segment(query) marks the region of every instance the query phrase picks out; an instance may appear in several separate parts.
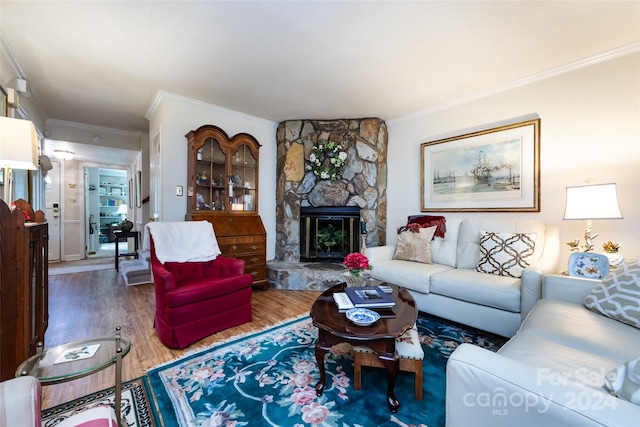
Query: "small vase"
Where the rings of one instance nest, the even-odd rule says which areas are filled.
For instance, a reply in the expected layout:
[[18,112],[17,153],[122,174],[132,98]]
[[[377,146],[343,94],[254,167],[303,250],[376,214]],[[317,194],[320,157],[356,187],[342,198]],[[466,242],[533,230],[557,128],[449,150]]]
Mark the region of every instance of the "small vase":
[[126,219],[120,223],[120,229],[126,232],[130,232],[133,228],[134,226],[133,222],[130,221]]
[[615,252],[609,252],[605,251],[603,254],[609,259],[609,263],[612,270],[617,268],[624,264],[624,258],[619,254]]
[[360,287],[367,286],[368,282],[370,278],[370,271],[365,270],[353,275],[350,271],[346,271],[344,274],[345,281],[348,287]]

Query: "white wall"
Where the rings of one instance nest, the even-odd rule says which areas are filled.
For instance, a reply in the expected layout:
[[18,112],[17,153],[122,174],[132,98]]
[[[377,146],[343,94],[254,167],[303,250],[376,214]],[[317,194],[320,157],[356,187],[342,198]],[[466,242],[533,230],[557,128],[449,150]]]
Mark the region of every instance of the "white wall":
[[[220,127],[231,137],[242,132],[248,133],[255,137],[261,145],[259,157],[259,212],[267,232],[267,259],[275,258],[275,239],[276,143],[277,123],[165,92],[160,92],[147,116],[150,122],[150,133],[152,137],[160,130],[161,156],[160,170],[161,174],[161,202],[160,221],[184,221],[186,213],[187,167],[187,140],[185,136],[189,131],[194,130],[203,125],[210,124]],[[179,184],[184,188],[184,196],[176,196],[176,188]],[[151,200],[152,207],[155,200]]]
[[565,187],[588,183],[617,183],[619,201],[624,220],[594,221],[593,231],[600,235],[595,241],[597,251],[601,251],[603,243],[609,240],[621,244],[621,254],[627,258],[640,255],[640,52],[627,55],[449,108],[387,121],[389,136],[388,175],[388,217],[387,242],[394,245],[397,240],[395,228],[405,223],[408,215],[420,213],[420,144],[426,142],[536,117],[541,118],[541,208],[539,213],[443,213],[450,217],[505,217],[534,218],[545,222],[559,225],[562,241],[560,268],[565,267],[570,253],[564,242],[579,238],[583,241],[584,225],[583,221],[563,221],[565,198]]

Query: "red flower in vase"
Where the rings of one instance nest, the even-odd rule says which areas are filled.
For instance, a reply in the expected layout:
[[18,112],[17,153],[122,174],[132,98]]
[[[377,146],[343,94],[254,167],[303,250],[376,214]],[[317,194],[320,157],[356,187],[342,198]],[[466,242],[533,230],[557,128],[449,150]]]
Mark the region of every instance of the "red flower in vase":
[[343,264],[349,271],[352,275],[358,275],[361,271],[365,270],[369,270],[373,268],[369,263],[369,261],[367,257],[360,253],[349,253],[345,258]]

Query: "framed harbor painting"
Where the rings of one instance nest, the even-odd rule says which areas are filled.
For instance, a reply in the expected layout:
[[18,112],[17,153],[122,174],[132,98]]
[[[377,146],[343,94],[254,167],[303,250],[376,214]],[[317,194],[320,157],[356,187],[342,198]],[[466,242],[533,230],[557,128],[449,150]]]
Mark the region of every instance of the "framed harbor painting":
[[539,172],[540,118],[429,142],[421,144],[421,212],[437,211],[502,212],[540,212],[540,176]]

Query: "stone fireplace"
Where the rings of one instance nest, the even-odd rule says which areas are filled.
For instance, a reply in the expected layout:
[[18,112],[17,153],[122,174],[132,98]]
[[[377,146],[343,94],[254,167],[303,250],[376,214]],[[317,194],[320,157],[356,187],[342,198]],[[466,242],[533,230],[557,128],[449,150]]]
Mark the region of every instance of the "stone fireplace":
[[[309,262],[301,256],[301,208],[350,207],[359,210],[359,216],[366,233],[366,246],[385,245],[386,215],[386,191],[387,171],[386,162],[388,138],[386,124],[378,118],[360,119],[320,120],[293,120],[280,123],[277,132],[276,245],[276,258],[268,262],[267,275],[271,287],[293,289],[323,289],[340,281],[342,256],[333,263],[324,263]],[[309,156],[316,144],[322,144],[330,141],[339,144],[348,155],[340,178],[334,180],[322,179],[306,168],[309,163]],[[356,231],[361,231],[356,221]],[[359,243],[352,247],[359,249]]]

